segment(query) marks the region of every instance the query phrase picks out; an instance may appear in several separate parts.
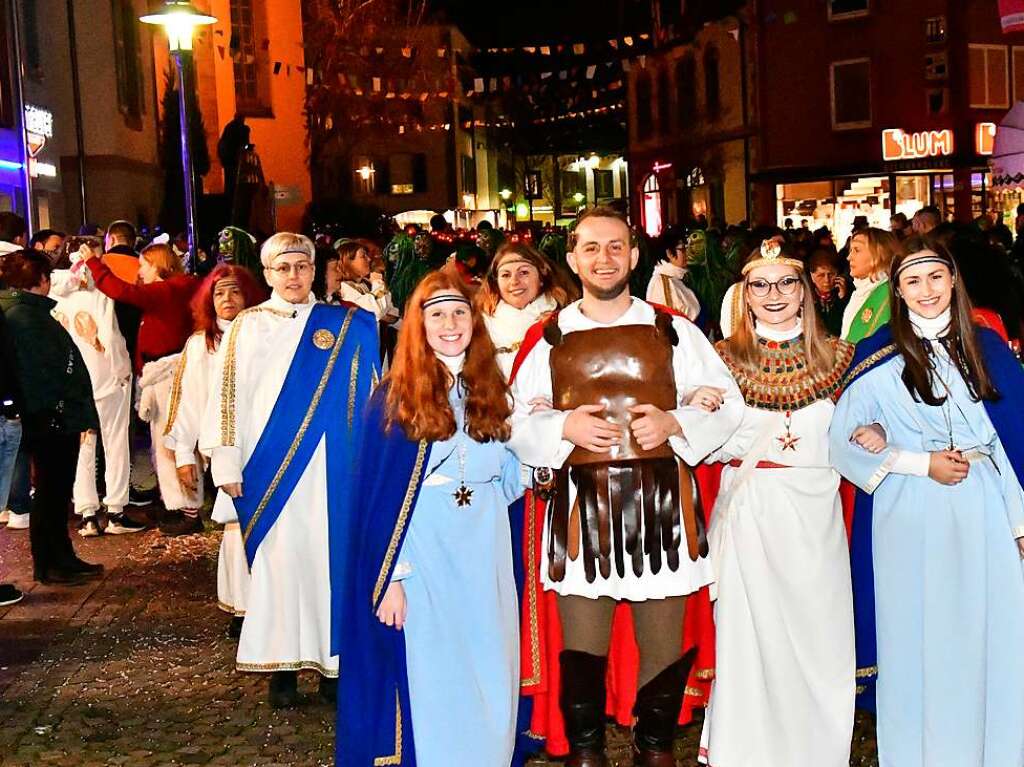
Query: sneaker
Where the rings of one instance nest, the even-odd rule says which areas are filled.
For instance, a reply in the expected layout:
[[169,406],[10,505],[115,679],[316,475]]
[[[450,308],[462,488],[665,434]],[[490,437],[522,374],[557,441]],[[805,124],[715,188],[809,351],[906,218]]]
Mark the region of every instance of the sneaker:
[[0,525],[5,525],[7,524],[10,512],[8,509],[0,510]]
[[7,527],[9,529],[28,529],[30,525],[30,514],[28,513],[21,514],[11,511],[8,516]]
[[138,489],[130,485],[129,492],[129,496],[128,505],[135,506],[146,506],[155,503],[159,498],[159,489],[155,487],[145,490]]
[[124,514],[108,516],[107,525],[105,531],[108,534],[118,535],[136,533],[146,530],[147,526],[134,521]]
[[14,604],[21,601],[24,596],[22,592],[11,584],[0,584],[0,607]]
[[102,531],[95,516],[90,516],[84,518],[79,525],[78,530],[78,534],[82,537],[96,537],[101,535]]
[[169,511],[167,515],[159,525],[160,532],[164,535],[169,536],[177,536],[201,533],[205,530],[202,520],[197,516],[189,516],[176,511],[172,512]]

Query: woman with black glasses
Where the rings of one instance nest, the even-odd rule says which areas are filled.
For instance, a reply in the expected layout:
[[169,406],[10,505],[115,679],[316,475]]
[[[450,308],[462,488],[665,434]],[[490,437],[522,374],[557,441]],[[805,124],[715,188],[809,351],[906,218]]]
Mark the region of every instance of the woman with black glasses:
[[[743,265],[736,330],[716,346],[744,395],[746,407],[741,427],[709,460],[725,463],[721,488],[710,523],[709,540],[716,569],[716,675],[702,738],[701,760],[716,767],[814,765],[818,767],[844,767],[849,763],[855,691],[854,627],[848,550],[839,491],[840,477],[830,464],[828,434],[839,385],[853,355],[853,346],[827,335],[815,310],[813,292],[802,262],[776,240],[767,240]],[[700,389],[691,402],[698,407],[716,407]]]

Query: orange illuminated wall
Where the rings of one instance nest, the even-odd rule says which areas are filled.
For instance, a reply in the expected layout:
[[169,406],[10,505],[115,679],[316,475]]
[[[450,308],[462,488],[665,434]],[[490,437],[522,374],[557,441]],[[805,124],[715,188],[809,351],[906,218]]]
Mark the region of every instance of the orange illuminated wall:
[[[301,5],[300,0],[250,0],[256,15],[254,63],[262,79],[263,109],[252,109],[245,119],[262,163],[265,179],[278,190],[276,210],[278,230],[298,231],[305,207],[311,198],[311,188],[303,111],[305,86]],[[236,110],[235,66],[230,47],[232,33],[230,0],[198,0],[194,5],[219,19],[217,23],[199,33],[194,44],[198,98],[206,128],[212,170],[203,180],[207,192],[223,192],[223,172],[216,157],[217,142],[225,124],[234,117]],[[154,53],[161,99],[168,59],[166,39],[159,35],[154,37]]]

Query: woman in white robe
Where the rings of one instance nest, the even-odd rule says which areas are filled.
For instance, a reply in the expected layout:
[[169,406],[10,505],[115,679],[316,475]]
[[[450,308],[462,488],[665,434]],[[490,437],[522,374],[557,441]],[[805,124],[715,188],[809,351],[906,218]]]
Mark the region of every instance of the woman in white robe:
[[687,265],[688,259],[685,239],[678,238],[674,241],[667,242],[663,258],[656,263],[646,291],[646,300],[657,303],[679,312],[695,323],[701,311],[699,300],[694,292],[684,281],[688,271]]
[[[259,302],[263,292],[249,271],[242,267],[221,264],[207,276],[193,300],[193,313],[196,320],[197,332],[188,340],[182,353],[171,391],[168,420],[164,432],[164,446],[174,453],[178,482],[187,490],[193,490],[201,484],[203,468],[197,449],[202,419],[209,397],[216,364],[216,355],[223,337],[240,311]],[[229,635],[235,638],[240,634],[250,580],[239,524],[236,519],[225,524],[218,560],[217,590],[219,607],[233,616]],[[163,531],[174,534],[180,531],[162,527]]]
[[770,240],[744,265],[740,309],[732,336],[716,346],[744,394],[746,408],[740,429],[708,460],[726,462],[708,536],[716,571],[716,677],[702,735],[701,761],[714,767],[795,767],[844,767],[849,763],[855,691],[854,629],[848,547],[839,495],[839,476],[829,463],[828,431],[840,382],[852,358],[853,346],[827,336],[817,316],[802,263]]

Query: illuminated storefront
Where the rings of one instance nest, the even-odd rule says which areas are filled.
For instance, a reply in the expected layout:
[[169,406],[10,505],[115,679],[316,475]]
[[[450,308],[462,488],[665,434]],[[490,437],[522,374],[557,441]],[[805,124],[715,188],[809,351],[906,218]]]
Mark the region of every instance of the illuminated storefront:
[[[843,175],[776,185],[777,220],[780,224],[790,218],[796,227],[829,228],[839,246],[846,241],[857,217],[865,217],[870,226],[889,229],[891,215],[902,213],[909,218],[926,205],[936,205],[945,220],[974,218],[984,213],[999,215],[1012,211],[1021,199],[1018,191],[993,191],[986,157],[992,153],[996,129],[994,123],[978,123],[973,128],[972,140],[960,147],[952,129],[911,132],[896,128],[883,130],[880,137],[881,161],[877,172],[855,175]],[[970,210],[957,210],[958,201],[964,206],[969,198]]]

